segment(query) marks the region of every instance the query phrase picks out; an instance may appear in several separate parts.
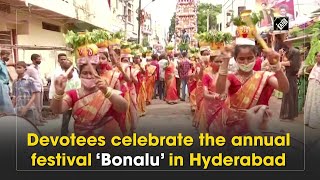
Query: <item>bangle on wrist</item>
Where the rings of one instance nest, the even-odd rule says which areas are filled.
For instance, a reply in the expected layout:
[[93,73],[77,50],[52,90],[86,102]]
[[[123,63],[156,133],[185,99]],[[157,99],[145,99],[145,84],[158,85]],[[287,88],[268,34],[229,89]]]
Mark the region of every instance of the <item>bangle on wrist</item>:
[[108,87],[107,88],[107,92],[105,93],[105,97],[108,99],[113,95],[112,88]]
[[58,100],[62,100],[66,94],[65,93],[61,95],[55,94],[53,97],[53,99]]
[[276,72],[280,71],[282,67],[279,61],[278,63],[277,63],[273,65],[269,64],[271,65],[269,66],[271,71]]

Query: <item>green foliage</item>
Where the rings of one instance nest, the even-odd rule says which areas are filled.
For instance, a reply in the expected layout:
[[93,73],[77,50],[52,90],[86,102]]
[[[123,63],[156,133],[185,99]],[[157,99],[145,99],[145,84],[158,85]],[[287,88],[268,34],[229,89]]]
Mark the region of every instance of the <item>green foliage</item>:
[[171,19],[171,21],[170,19],[171,23],[169,29],[169,37],[168,41],[170,41],[175,32],[175,24],[176,20],[175,22],[176,17],[176,13],[175,12]]
[[[263,14],[259,13],[251,13],[250,17],[253,24],[254,25],[255,25],[260,22],[263,18]],[[239,16],[232,18],[232,21],[235,26],[243,26],[248,24]]]
[[204,32],[200,34],[197,34],[196,37],[199,41],[210,42],[208,43],[215,42],[222,42],[229,43],[231,42],[233,38],[231,34],[230,33],[226,33],[219,31],[210,31],[208,32]]
[[75,49],[86,44],[89,44],[94,43],[94,44],[98,42],[98,38],[95,37],[93,33],[88,31],[75,33],[76,32],[70,31],[69,31],[65,34],[64,35],[66,44],[67,44],[73,48],[74,49]]
[[178,46],[179,49],[182,50],[188,50],[189,48],[189,44],[187,43],[183,43],[181,42]]
[[151,46],[150,45],[148,41],[147,37],[143,37],[142,42],[142,46],[147,47]]
[[125,33],[124,32],[120,30],[121,31],[116,32],[111,34],[112,39],[121,39],[125,37]]
[[109,40],[111,39],[111,35],[108,31],[101,29],[94,29],[91,33],[91,35],[95,42],[96,42],[100,43],[106,41],[104,40]]
[[195,54],[200,52],[200,49],[195,47],[191,47],[193,48],[189,48],[191,54]]
[[216,16],[221,13],[222,9],[222,5],[215,5],[208,3],[201,3],[198,5],[197,14],[198,32],[199,34],[207,31],[207,18],[209,14],[209,30],[214,29],[215,29],[217,23],[217,19]]

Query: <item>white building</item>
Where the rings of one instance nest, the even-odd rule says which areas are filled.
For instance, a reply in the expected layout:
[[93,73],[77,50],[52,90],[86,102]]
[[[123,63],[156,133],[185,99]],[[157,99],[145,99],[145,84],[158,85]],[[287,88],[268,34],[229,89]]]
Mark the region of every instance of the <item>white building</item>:
[[[124,14],[123,0],[111,0],[109,5],[109,0],[0,0],[0,49],[10,49],[9,45],[17,45],[26,47],[24,48],[12,48],[12,61],[24,61],[31,64],[31,54],[36,53],[42,56],[42,63],[40,67],[43,77],[48,76],[57,65],[57,53],[64,52],[71,54],[66,49],[65,39],[63,35],[68,30],[82,31],[87,29],[102,28],[112,32],[120,30],[124,30],[124,21],[121,20]],[[139,0],[132,0],[128,2],[127,38],[137,38],[138,23],[136,10],[138,7]],[[14,69],[10,68],[10,73],[13,79],[15,76]]]

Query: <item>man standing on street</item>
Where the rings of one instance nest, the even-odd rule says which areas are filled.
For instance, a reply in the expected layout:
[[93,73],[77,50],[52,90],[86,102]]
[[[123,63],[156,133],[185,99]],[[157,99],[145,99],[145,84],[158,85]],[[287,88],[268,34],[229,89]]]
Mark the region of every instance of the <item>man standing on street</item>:
[[35,122],[40,126],[44,123],[48,122],[47,121],[42,119],[44,118],[42,117],[43,99],[44,92],[43,87],[43,83],[41,78],[40,69],[39,65],[41,64],[41,56],[37,54],[32,54],[31,56],[32,64],[27,69],[26,74],[30,77],[34,79],[34,82],[37,89],[40,93],[37,93],[35,101],[35,106],[38,112],[39,116],[40,117],[35,119],[39,119],[40,122]]
[[181,84],[182,84],[181,91],[182,94],[181,101],[185,101],[186,94],[186,90],[188,79],[188,73],[191,67],[191,65],[190,61],[187,57],[187,52],[183,52],[182,55],[182,59],[180,63],[179,64],[179,68]]
[[14,112],[14,110],[12,102],[9,94],[10,90],[9,85],[9,74],[7,69],[6,62],[9,61],[10,52],[6,50],[1,50],[0,57],[0,115],[3,114],[13,114]]

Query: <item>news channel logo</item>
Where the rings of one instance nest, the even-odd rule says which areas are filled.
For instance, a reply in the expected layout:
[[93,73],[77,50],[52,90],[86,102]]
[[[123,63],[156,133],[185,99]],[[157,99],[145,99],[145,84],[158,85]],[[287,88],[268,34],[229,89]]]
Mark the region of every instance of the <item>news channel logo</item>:
[[289,29],[289,17],[274,17],[274,22],[273,27],[274,31],[288,31]]

